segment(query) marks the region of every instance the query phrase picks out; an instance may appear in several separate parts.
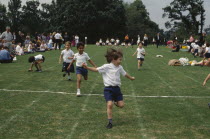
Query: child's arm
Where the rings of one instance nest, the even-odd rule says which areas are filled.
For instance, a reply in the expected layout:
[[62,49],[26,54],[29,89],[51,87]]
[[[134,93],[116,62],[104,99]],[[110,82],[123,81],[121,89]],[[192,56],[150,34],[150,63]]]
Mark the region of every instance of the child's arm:
[[61,53],[59,60],[59,65],[61,63],[63,55]]
[[131,77],[127,72],[125,76],[125,77],[131,80],[135,80],[135,77]]
[[89,67],[84,63],[82,64],[83,68],[84,68],[94,72],[98,72],[97,68],[95,67]]
[[97,67],[92,60],[88,60],[90,64],[94,66],[96,69]]
[[132,56],[136,55],[137,51],[136,50]]
[[210,75],[209,73],[203,83],[203,86],[205,86],[207,81],[210,79]]
[[75,61],[76,60],[72,60],[72,61],[69,65],[67,69],[69,70],[71,66]]
[[68,59],[73,59],[74,58],[74,54],[72,57],[68,57]]

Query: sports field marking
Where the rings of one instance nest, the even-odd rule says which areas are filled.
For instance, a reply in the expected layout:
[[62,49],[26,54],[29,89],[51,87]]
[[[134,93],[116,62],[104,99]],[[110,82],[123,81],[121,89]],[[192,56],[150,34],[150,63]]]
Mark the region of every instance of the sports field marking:
[[[78,116],[79,120],[75,122],[75,123],[71,130],[69,136],[68,134],[66,138],[68,139],[71,139],[73,134],[74,134],[75,131],[79,124],[79,122],[78,122],[82,117],[84,113],[83,114],[83,110],[84,112],[90,99],[89,98],[91,97],[87,97],[84,102],[82,102],[83,105],[81,110],[82,110],[79,114]],[[96,83],[95,81],[90,90],[90,93],[92,93],[97,84]],[[91,96],[91,94],[84,94],[84,95]],[[98,74],[96,78],[96,81],[99,76]],[[81,94],[83,95],[83,93]],[[75,96],[75,93],[74,94]]]
[[[139,98],[196,98],[194,99],[199,98],[210,98],[210,96],[144,96],[128,95],[123,95],[124,97]],[[0,91],[9,92],[27,92],[31,93],[29,92],[34,93],[47,93],[56,94],[71,95],[75,95],[76,93],[61,92],[45,91],[40,91],[24,90],[12,90],[4,89],[0,89]],[[82,96],[103,96],[103,94],[83,94],[82,92]]]

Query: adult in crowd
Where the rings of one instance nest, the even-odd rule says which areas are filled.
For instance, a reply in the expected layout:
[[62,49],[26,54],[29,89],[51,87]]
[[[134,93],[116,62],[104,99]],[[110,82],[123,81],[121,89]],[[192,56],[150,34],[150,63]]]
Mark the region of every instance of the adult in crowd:
[[144,46],[148,47],[147,46],[148,42],[148,38],[147,34],[145,34],[143,39],[144,43]]
[[156,38],[155,36],[155,40],[157,48],[159,47],[161,41],[160,34],[161,33],[157,33]]
[[65,44],[67,41],[70,41],[70,38],[67,32],[66,31],[63,37],[64,41]]
[[3,39],[4,45],[5,46],[9,48],[9,51],[12,51],[12,44],[13,36],[11,32],[10,33],[10,28],[8,25],[6,28],[6,31],[1,34],[0,39]]
[[60,51],[61,48],[62,37],[61,34],[58,32],[57,32],[54,37],[55,37],[55,50],[57,50],[57,45]]
[[10,55],[9,50],[10,49],[6,46],[3,47],[3,50],[1,45],[0,47],[0,63],[12,63],[13,59],[13,57],[14,56]]

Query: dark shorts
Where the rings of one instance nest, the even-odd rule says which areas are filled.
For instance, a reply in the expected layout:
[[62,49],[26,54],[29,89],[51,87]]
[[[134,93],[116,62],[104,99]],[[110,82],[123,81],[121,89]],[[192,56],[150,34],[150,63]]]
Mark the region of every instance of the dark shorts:
[[71,72],[74,73],[75,72],[74,69],[74,65],[72,64],[69,70],[67,69],[70,63],[63,62],[63,64],[62,71],[66,71],[67,73]]
[[106,101],[115,101],[116,102],[124,100],[123,99],[123,94],[121,92],[120,87],[116,86],[117,87],[105,87],[104,90],[104,97]]
[[137,58],[138,60],[143,61],[144,61],[144,58]]
[[205,56],[205,58],[210,58],[210,53],[206,53]]
[[82,67],[76,67],[76,74],[81,74],[83,76],[87,76],[88,74],[88,70]]

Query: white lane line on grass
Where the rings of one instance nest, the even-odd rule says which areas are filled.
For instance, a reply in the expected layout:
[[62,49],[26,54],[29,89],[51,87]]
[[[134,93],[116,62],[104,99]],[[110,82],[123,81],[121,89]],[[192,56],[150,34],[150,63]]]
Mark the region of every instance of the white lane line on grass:
[[[67,135],[66,139],[67,137],[67,139],[71,139],[75,131],[79,124],[79,122],[83,115],[84,114],[83,111],[85,111],[85,110],[90,99],[89,98],[91,97],[86,97],[85,102],[84,100],[83,105],[81,110],[82,110],[79,114],[78,117],[78,119],[72,128],[69,135]],[[96,83],[95,81],[90,90],[90,93],[92,93],[97,84]],[[90,96],[93,94],[81,94],[84,95]],[[96,79],[97,81],[97,79],[99,76],[99,74]]]
[[[125,97],[140,98],[210,98],[210,96],[144,96],[128,95],[122,95]],[[56,94],[71,95],[75,95],[75,93],[60,92],[46,91],[39,91],[23,90],[12,90],[4,89],[0,89],[0,91],[11,92],[25,92],[40,93],[47,93]],[[103,94],[81,94],[84,96],[103,96]],[[139,94],[138,92],[137,94]]]
[[12,121],[16,118],[27,109],[31,107],[33,105],[35,104],[33,103],[36,103],[40,100],[38,99],[34,100],[30,103],[30,104],[25,107],[23,108],[25,109],[23,109],[16,114],[12,116],[7,120],[6,120],[5,124],[4,124],[0,126],[0,130],[4,128]]

